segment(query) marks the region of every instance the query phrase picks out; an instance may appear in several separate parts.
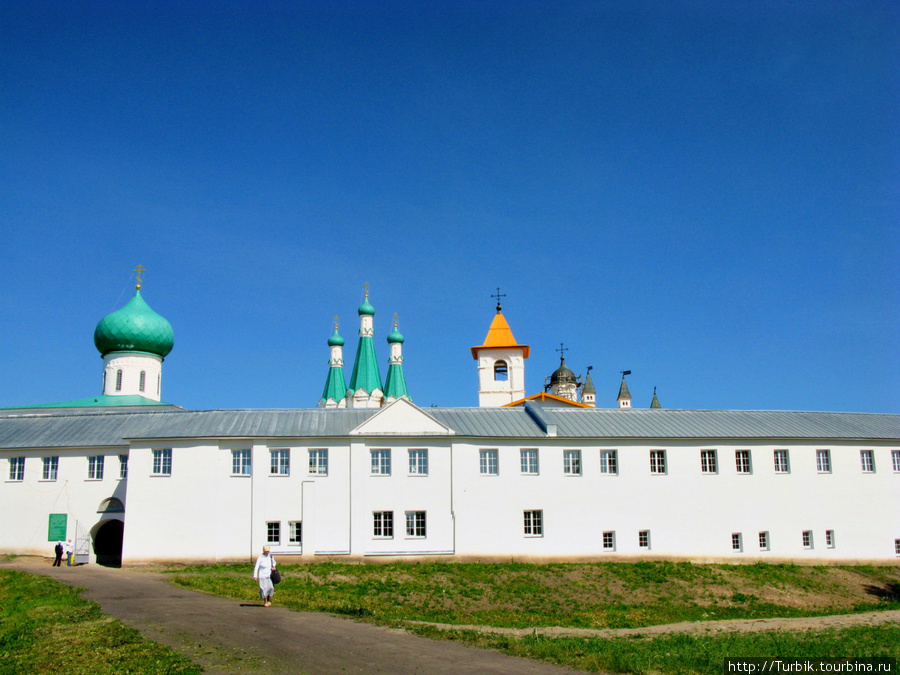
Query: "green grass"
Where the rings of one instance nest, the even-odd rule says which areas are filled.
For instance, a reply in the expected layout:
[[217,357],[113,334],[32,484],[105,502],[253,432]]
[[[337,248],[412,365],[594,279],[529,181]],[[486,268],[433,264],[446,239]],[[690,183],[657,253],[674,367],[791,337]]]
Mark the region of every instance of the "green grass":
[[70,675],[118,675],[131,673],[145,675],[193,674],[202,672],[201,668],[166,648],[146,640],[136,631],[104,615],[97,604],[77,597],[79,590],[46,578],[15,571],[0,570],[0,674],[61,672]]

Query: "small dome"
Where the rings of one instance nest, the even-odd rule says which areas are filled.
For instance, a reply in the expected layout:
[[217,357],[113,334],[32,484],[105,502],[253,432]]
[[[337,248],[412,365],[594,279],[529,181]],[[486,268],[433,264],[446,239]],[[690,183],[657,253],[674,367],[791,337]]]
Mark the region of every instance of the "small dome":
[[366,297],[362,305],[358,308],[358,313],[360,316],[365,315],[374,316],[375,312],[374,308]]
[[163,317],[150,308],[141,296],[140,291],[136,290],[135,295],[124,307],[106,316],[97,324],[94,335],[94,344],[103,357],[110,352],[123,351],[147,352],[164,358],[170,353],[174,345],[174,334],[171,324]]
[[334,334],[330,337],[327,344],[331,347],[339,346],[343,346],[345,343],[344,339],[339,334],[336,328]]
[[395,343],[404,343],[404,337],[395,326],[393,330],[387,337],[387,342],[392,344]]
[[565,364],[564,358],[561,358],[561,363],[558,369],[551,375],[550,380],[551,385],[574,383],[576,383],[576,374],[568,368]]

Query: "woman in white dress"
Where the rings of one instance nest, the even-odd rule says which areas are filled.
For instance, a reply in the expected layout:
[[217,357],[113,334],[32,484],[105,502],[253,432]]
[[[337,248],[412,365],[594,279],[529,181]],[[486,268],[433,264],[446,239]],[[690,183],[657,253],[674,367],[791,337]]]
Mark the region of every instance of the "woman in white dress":
[[271,606],[271,600],[274,593],[274,586],[271,579],[271,574],[276,565],[274,558],[270,554],[270,550],[268,546],[264,546],[262,554],[257,559],[253,575],[254,580],[258,580],[260,597],[264,600],[264,606],[267,607]]

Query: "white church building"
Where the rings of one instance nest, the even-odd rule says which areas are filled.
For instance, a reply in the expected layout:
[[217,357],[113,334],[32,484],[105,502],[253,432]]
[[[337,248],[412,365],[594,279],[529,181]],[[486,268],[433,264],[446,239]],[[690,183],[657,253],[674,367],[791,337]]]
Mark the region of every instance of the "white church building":
[[454,559],[602,560],[656,558],[714,561],[862,561],[887,563],[900,561],[900,415],[854,413],[662,409],[655,394],[650,409],[633,409],[624,373],[615,407],[599,408],[589,371],[582,382],[562,361],[542,392],[527,396],[524,375],[530,347],[517,343],[498,303],[483,344],[471,347],[479,408],[416,407],[403,374],[402,336],[394,323],[384,381],[376,357],[374,309],[367,295],[359,310],[359,338],[349,384],[344,374],[343,340],[336,328],[328,343],[330,357],[325,386],[315,408],[290,410],[190,410],[162,402],[162,363],[174,346],[173,328],[143,300],[139,287],[131,301],[99,322],[93,339],[103,358],[102,394],[81,400],[0,410],[0,553],[49,555],[57,539],[73,539],[79,561],[116,565],[148,561],[223,561],[252,559],[266,543],[280,557],[364,559],[433,556]]

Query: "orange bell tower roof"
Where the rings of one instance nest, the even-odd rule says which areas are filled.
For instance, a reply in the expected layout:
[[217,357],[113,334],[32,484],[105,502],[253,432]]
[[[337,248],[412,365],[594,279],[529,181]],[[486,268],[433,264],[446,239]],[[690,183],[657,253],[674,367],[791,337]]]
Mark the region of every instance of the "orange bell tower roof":
[[522,349],[524,358],[529,358],[530,346],[518,344],[515,339],[507,321],[500,311],[498,306],[498,310],[493,320],[483,344],[479,346],[474,346],[470,348],[474,359],[478,360],[478,354],[481,349],[496,349],[515,348]]

